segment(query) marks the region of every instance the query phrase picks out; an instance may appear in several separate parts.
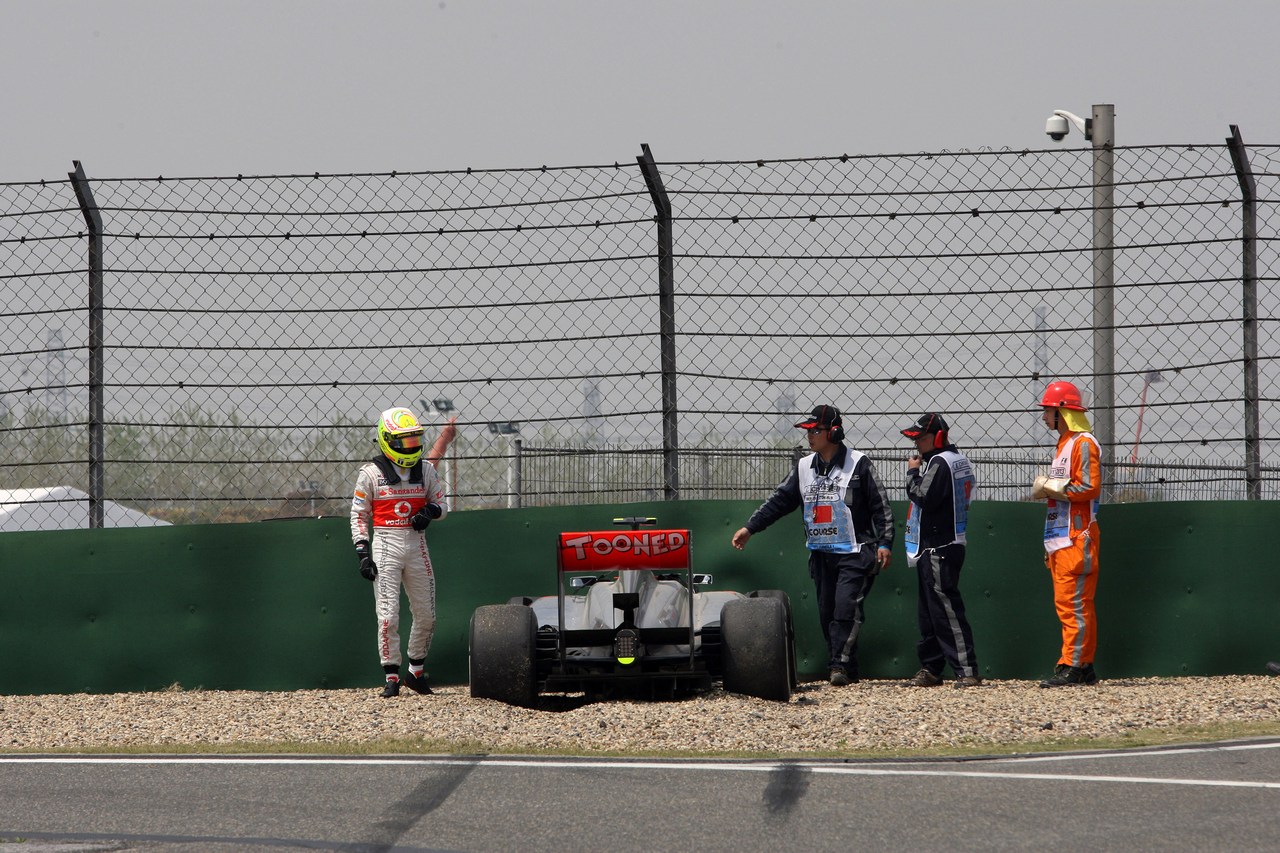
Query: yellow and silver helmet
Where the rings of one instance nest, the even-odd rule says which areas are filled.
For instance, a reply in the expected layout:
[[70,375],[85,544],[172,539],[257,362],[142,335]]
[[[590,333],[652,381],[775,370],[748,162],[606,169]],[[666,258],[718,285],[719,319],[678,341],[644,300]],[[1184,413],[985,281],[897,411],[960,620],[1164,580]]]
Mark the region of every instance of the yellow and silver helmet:
[[417,418],[408,408],[397,407],[381,412],[377,430],[377,442],[382,453],[397,466],[411,468],[422,458],[424,447],[424,430]]

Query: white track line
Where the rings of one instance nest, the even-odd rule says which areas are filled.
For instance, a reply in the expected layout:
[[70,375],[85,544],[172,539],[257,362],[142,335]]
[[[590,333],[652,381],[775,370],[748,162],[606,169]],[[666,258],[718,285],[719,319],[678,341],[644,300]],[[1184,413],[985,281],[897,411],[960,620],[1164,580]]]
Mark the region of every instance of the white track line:
[[[784,767],[799,767],[823,775],[927,777],[1066,782],[1104,782],[1127,784],[1272,789],[1280,790],[1280,782],[1208,779],[1008,772],[955,769],[918,769],[900,764],[849,764],[837,762],[776,761],[762,762],[570,760],[523,758],[362,757],[210,756],[44,756],[0,755],[0,766],[8,764],[78,764],[151,766],[166,765],[291,765],[415,766],[420,765],[514,768],[552,768],[594,770],[640,770],[742,772],[768,772]],[[1015,758],[993,758],[990,763],[1079,760],[1136,756],[1151,757],[1231,750],[1240,751],[1280,748],[1280,742],[1151,751]],[[940,762],[923,759],[914,764],[936,764]]]
[[[1100,759],[1125,758],[1137,756],[1148,757],[1170,756],[1225,751],[1242,751],[1272,749],[1280,748],[1280,741],[1251,744],[1235,744],[1220,746],[1180,747],[1156,748],[1087,753],[1050,754],[1031,756],[1022,756],[994,757],[989,760],[993,763],[1025,763],[1070,761]],[[927,763],[922,759],[920,763]]]

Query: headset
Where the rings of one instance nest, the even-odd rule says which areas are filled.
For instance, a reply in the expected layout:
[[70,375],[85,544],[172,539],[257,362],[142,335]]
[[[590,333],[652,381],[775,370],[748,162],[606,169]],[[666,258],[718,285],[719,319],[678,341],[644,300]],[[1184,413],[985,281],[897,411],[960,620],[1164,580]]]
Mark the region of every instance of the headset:
[[[828,440],[836,444],[841,443],[845,437],[845,432],[842,424],[833,423],[828,429],[827,434]],[[830,415],[832,422],[841,419],[841,415],[838,409],[832,406],[824,407],[830,410]]]

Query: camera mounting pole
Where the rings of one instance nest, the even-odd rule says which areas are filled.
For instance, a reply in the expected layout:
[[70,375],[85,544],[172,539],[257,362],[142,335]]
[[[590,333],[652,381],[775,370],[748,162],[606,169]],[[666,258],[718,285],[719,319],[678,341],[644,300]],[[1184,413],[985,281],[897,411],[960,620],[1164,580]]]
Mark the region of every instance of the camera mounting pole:
[[[1114,256],[1114,104],[1094,104],[1089,136],[1093,147],[1093,307],[1094,430],[1101,446],[1103,465],[1112,466],[1115,454],[1115,380]],[[1104,500],[1111,496],[1104,493]]]

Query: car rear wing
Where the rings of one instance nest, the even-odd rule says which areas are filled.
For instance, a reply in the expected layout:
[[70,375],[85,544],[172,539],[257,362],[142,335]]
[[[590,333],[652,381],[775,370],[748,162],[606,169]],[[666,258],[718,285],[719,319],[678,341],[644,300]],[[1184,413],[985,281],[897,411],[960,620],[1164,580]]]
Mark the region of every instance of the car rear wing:
[[[616,523],[632,523],[632,530],[578,531],[559,534],[557,563],[559,579],[558,609],[560,626],[565,624],[565,578],[568,573],[601,573],[627,571],[648,571],[681,575],[686,591],[686,604],[690,625],[686,628],[645,628],[637,632],[643,642],[661,644],[687,644],[689,648],[689,667],[694,665],[693,593],[695,588],[691,555],[691,532],[687,529],[639,530],[637,522],[653,522],[648,519],[619,519]],[[569,645],[612,645],[617,633],[616,629],[562,630],[559,636],[559,649],[562,660]],[[624,613],[623,625],[630,625],[639,602],[636,593],[616,593],[613,606]]]
[[689,571],[692,565],[691,554],[691,535],[688,529],[664,530],[616,530],[561,533],[559,537],[558,566],[560,572],[602,572],[624,570],[644,570],[670,572]]

